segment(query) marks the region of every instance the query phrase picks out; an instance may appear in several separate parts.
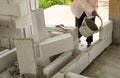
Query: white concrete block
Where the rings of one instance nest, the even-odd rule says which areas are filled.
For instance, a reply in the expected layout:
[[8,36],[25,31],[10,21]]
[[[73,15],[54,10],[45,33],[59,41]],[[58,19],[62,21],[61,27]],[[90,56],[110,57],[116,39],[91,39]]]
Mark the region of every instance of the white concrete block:
[[39,7],[39,0],[35,0],[35,6],[37,10]]
[[0,27],[0,36],[4,37],[13,38],[24,38],[24,35],[23,30],[19,29],[9,28],[4,27]]
[[6,50],[0,51],[0,55],[1,55],[11,50],[8,49],[4,49]]
[[14,4],[21,3],[25,1],[30,1],[28,0],[9,0],[9,4]]
[[38,65],[37,68],[38,66],[38,77],[43,78],[44,78],[43,71],[43,69],[44,67]]
[[40,53],[41,57],[48,57],[52,56],[65,52],[69,51],[73,49],[73,36],[72,38],[71,34],[67,33],[68,34],[65,34],[51,38],[49,38],[45,40],[39,44],[40,49]]
[[48,31],[48,33],[47,33],[49,37],[53,37],[64,34],[63,32],[53,31]]
[[34,43],[34,51],[37,63],[39,66],[46,67],[49,63],[50,65],[50,61],[48,57],[46,58],[42,58],[40,54],[39,43]]
[[4,42],[4,38],[2,37],[0,37],[1,48],[5,48]]
[[34,53],[34,46],[33,48],[34,44],[33,46],[33,40],[29,39],[16,39],[15,41],[15,45],[17,53],[18,63],[19,63],[20,73],[22,74],[26,74],[27,73],[32,74],[36,76],[37,76],[37,70],[36,61]]
[[101,52],[102,54],[102,51],[106,48],[105,44],[106,46],[105,40],[100,40],[98,41],[89,47],[88,51],[89,55],[89,65]]
[[19,16],[23,16],[28,14],[29,13],[28,4],[27,2],[22,2],[24,3],[14,4],[0,4],[0,15],[8,15]]
[[30,6],[30,8],[28,9],[33,10],[38,9],[39,5],[38,7],[38,0],[9,0],[9,4],[16,4],[21,3],[27,1],[25,2],[29,2],[28,6]]
[[113,22],[111,21],[109,21],[109,23],[106,27],[106,31],[108,31],[104,34],[106,34],[105,41],[106,39],[105,43],[106,41],[106,47],[108,47],[112,42],[112,36],[113,26]]
[[110,34],[108,35],[112,35],[107,32],[112,32],[113,28],[113,24],[112,21],[107,21],[103,26],[103,27],[99,34],[99,38],[101,39],[105,39],[106,35]]
[[4,38],[4,44],[5,46],[4,47],[8,49],[10,49],[10,42],[9,38]]
[[17,27],[22,27],[32,25],[32,23],[31,14],[27,14],[27,15],[19,17],[17,17],[11,16],[14,27],[19,28]]
[[0,41],[0,48],[2,48],[1,43],[1,38]]
[[0,0],[0,4],[8,4],[8,0]]
[[37,63],[39,66],[46,67],[49,63],[50,65],[50,61],[49,58],[36,57],[37,61]]
[[30,25],[31,26],[27,26],[23,28],[23,29],[25,33],[25,38],[29,38],[33,35],[32,26]]
[[68,72],[65,76],[65,78],[88,78],[90,77],[83,76],[79,74],[71,72]]
[[[63,33],[69,33],[73,36],[74,46],[73,52],[77,52],[78,50],[78,43],[79,45],[78,38],[78,29],[76,27],[72,27],[64,26],[64,28],[68,31],[65,31],[61,29],[54,26],[48,26],[46,27],[47,31],[51,31],[51,32],[55,31]],[[52,34],[54,34],[53,32]],[[55,32],[55,34],[56,34],[56,33]]]
[[52,78],[65,78],[64,75],[64,73],[61,73],[59,72],[55,74]]
[[16,49],[15,48],[11,50],[9,50],[6,52],[0,55],[0,72],[1,72],[8,67],[12,65],[13,65],[16,60],[17,56],[16,58]]
[[10,46],[11,50],[13,48],[15,48],[14,39],[12,38],[10,38]]
[[9,38],[5,37],[0,37],[0,41],[1,47],[2,48],[10,49],[10,42]]
[[45,40],[47,38],[47,34],[46,30],[45,25],[44,13],[42,9],[38,9],[32,12],[32,17],[31,15],[32,19],[33,27],[34,33],[35,35],[31,38],[33,38],[35,42],[37,42]]
[[65,73],[65,74],[69,72],[80,73],[88,66],[88,53],[82,53],[80,54],[76,57],[69,63],[63,68],[60,70],[60,72]]
[[30,0],[30,6],[31,10],[35,10],[36,9],[36,5],[35,1],[37,0]]
[[43,69],[44,76],[47,78],[50,78],[56,73],[69,62],[71,61],[73,57],[72,56],[72,52],[67,52],[61,55],[54,61],[47,66]]
[[0,15],[0,26],[3,26],[8,28],[9,27],[10,28],[11,26],[11,28],[16,25],[13,25],[11,17],[13,16],[8,16]]
[[32,25],[31,15],[30,14],[20,17],[10,16],[0,15],[0,26],[3,26],[9,28],[17,28],[26,26],[31,25]]

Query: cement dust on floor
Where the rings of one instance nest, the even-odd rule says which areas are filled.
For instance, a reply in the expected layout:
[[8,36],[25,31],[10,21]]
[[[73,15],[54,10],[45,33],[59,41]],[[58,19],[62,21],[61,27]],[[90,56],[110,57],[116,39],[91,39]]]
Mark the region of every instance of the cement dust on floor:
[[120,78],[120,45],[113,45],[113,44],[110,46],[99,56],[88,66],[89,67],[85,69],[87,70],[85,70],[80,74],[93,78]]

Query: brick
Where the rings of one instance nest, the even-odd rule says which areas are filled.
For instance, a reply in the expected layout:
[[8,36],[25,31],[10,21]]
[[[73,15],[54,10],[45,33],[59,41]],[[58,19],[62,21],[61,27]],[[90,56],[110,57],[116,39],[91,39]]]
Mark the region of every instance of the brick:
[[68,52],[64,53],[61,55],[55,60],[43,69],[44,76],[47,78],[50,78],[56,73],[69,62],[72,60],[72,52]]
[[31,15],[32,19],[33,28],[34,34],[34,36],[30,38],[33,38],[35,42],[37,42],[45,40],[47,38],[47,34],[46,30],[45,25],[44,13],[42,9],[38,9],[34,11],[33,11]]
[[88,62],[88,53],[82,53],[80,54],[76,57],[69,63],[59,71],[62,73],[66,73],[65,74],[69,72],[80,73],[89,65]]
[[34,53],[34,49],[33,45],[34,47],[33,40],[29,39],[16,39],[15,42],[15,46],[16,48],[18,61],[20,69],[20,73],[23,74],[27,73],[37,76],[37,67]]
[[39,44],[40,51],[40,55],[43,57],[48,57],[52,56],[65,52],[69,51],[73,49],[73,39],[71,35],[72,34],[66,33],[68,34],[65,34],[51,38],[49,38],[45,40]]

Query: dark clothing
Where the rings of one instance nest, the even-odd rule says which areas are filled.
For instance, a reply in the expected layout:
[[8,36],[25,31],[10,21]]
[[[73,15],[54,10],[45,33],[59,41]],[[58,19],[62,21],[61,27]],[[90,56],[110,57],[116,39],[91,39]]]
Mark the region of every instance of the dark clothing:
[[[78,38],[80,38],[82,36],[79,31],[79,29],[84,19],[85,16],[86,18],[86,14],[84,12],[79,19],[77,17],[75,20],[76,24],[75,22],[75,26],[79,27],[78,28]],[[93,35],[92,35],[88,37],[87,38],[86,40],[88,44],[92,44],[90,43],[93,42]],[[95,17],[91,19],[91,20],[95,21]]]

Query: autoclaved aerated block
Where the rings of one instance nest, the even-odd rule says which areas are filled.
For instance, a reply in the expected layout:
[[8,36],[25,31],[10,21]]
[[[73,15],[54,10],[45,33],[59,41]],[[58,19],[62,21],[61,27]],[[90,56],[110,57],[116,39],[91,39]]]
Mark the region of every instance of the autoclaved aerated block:
[[48,57],[59,54],[65,52],[69,51],[73,49],[73,38],[70,33],[68,33],[66,34],[60,35],[55,37],[49,38],[45,40],[39,44],[40,52],[41,57]]
[[47,78],[50,78],[56,73],[69,62],[71,61],[73,57],[72,58],[72,53],[73,52],[70,51],[66,52],[61,55],[52,62],[47,66],[43,69],[44,76]]
[[30,14],[30,5],[28,8],[28,2],[26,1],[23,2],[18,4],[0,4],[0,15],[8,15],[19,16],[23,16],[28,14],[29,12]]

